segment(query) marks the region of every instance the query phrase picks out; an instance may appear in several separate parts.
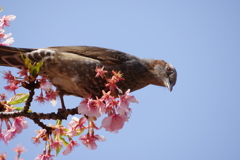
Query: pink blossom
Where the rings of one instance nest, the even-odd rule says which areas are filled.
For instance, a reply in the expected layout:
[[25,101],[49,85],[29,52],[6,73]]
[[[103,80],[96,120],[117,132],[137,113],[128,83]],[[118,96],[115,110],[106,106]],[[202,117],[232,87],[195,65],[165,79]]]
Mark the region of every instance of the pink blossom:
[[16,90],[20,87],[18,86],[14,83],[12,83],[4,87],[4,89],[10,91],[10,92],[13,91],[14,93],[15,94],[16,94]]
[[7,71],[9,72],[3,72],[4,76],[2,77],[7,80],[8,83],[12,83],[11,82],[16,80],[16,78],[12,75],[11,71]]
[[0,140],[3,140],[6,145],[7,143],[7,142],[4,137],[4,134],[0,132]]
[[69,128],[67,133],[66,134],[70,137],[72,137],[76,135],[79,131],[77,131],[77,128],[81,129],[80,130],[80,132],[85,128],[84,123],[85,125],[86,119],[87,118],[83,117],[79,119],[76,117],[72,117],[72,120],[70,121],[68,125],[69,125]]
[[28,128],[28,126],[29,126],[27,121],[26,120],[25,122],[23,117],[16,117],[14,120],[14,121],[11,128],[6,132],[4,138],[6,142],[7,140],[7,142],[14,138],[16,136],[17,132],[18,134],[22,132],[22,130]]
[[94,100],[92,99],[84,99],[86,100],[82,101],[78,107],[78,113],[84,114],[89,116],[93,116],[98,118],[98,117],[102,116],[102,115],[104,111],[104,106],[105,106],[101,99]]
[[113,69],[112,74],[113,72],[113,77],[112,78],[115,82],[116,83],[122,80],[126,80],[123,78],[122,77],[123,74],[119,71],[120,72],[115,72]]
[[14,151],[17,152],[18,155],[16,156],[19,158],[21,153],[25,152],[26,151],[27,151],[21,144],[19,145],[17,145],[16,148],[13,148]]
[[105,108],[105,112],[110,114],[111,113],[115,112],[114,109],[114,107],[118,105],[118,100],[114,97],[110,95],[111,93],[111,91],[110,91],[106,93],[103,89],[102,93],[103,91],[103,96],[101,98],[105,103],[106,107]]
[[14,125],[16,127],[16,131],[17,133],[21,133],[23,129],[27,129],[29,125],[27,121],[26,120],[25,122],[23,117],[16,117],[13,123],[13,127]]
[[61,136],[66,134],[66,128],[64,126],[60,125],[55,125],[53,128],[55,129],[51,132],[55,134],[57,139],[59,139]]
[[36,160],[53,160],[53,158],[51,158],[55,155],[50,155],[50,153],[49,151],[46,155],[46,149],[45,151],[44,149],[43,154],[39,154],[35,159]]
[[103,96],[100,98],[106,101],[111,101],[112,97],[113,98],[110,94],[111,94],[111,91],[108,91],[107,93],[103,90],[102,89]]
[[101,99],[94,100],[90,99],[88,103],[90,111],[89,109],[88,117],[89,116],[94,116],[98,118],[98,117],[102,116],[103,112],[104,114],[104,109],[105,105],[102,101]]
[[51,90],[50,89],[52,88],[52,83],[48,81],[47,82],[47,77],[45,76],[43,76],[41,80],[40,78],[41,83],[40,86],[43,90],[47,92]]
[[95,70],[97,73],[95,77],[101,76],[99,77],[104,78],[104,74],[108,72],[108,71],[103,70],[104,68],[104,66],[101,68],[96,67],[96,70]]
[[97,140],[101,142],[106,140],[107,139],[103,136],[95,135],[91,135],[87,134],[85,135],[81,135],[79,139],[82,141],[82,142],[88,149],[93,150],[97,148],[96,142],[95,141]]
[[17,80],[16,79],[11,73],[11,71],[7,71],[9,72],[4,72],[4,74],[3,78],[7,80],[7,83],[9,83],[9,85],[4,87],[4,89],[8,90],[9,91],[13,91],[16,95],[15,90],[19,88],[19,86],[16,86],[21,82]]
[[4,39],[8,39],[12,34],[13,33],[10,33],[6,34],[1,34],[3,35],[2,38]]
[[78,113],[83,115],[88,113],[89,109],[88,104],[88,98],[84,98],[84,100],[80,102],[80,104],[78,106]]
[[86,119],[87,118],[83,117],[79,119],[76,117],[72,117],[72,119],[69,123],[70,126],[79,127],[80,129],[85,128],[84,125],[86,123]]
[[66,134],[66,135],[70,137],[74,137],[78,132],[76,131],[76,127],[69,126],[69,128]]
[[58,91],[53,91],[55,90],[51,89],[50,90],[46,92],[46,100],[51,101],[52,100],[56,100],[56,99],[58,95],[58,93],[57,95]]
[[3,132],[2,134],[2,120],[0,120],[0,140],[3,140],[5,144],[7,144],[7,140],[6,142]]
[[117,87],[118,88],[116,84],[116,81],[112,78],[110,79],[106,78],[106,80],[108,83],[104,86],[109,87],[110,91],[114,91]]
[[12,37],[9,38],[4,41],[5,42],[0,43],[0,45],[5,46],[9,46],[13,44],[14,42],[14,38]]
[[12,129],[7,130],[4,136],[4,140],[7,142],[8,142],[16,136],[17,132],[16,131],[16,127],[15,126],[11,128]]
[[41,88],[45,91],[49,91],[52,87],[52,83],[48,81],[43,82],[45,83],[41,83]]
[[10,26],[9,22],[15,19],[17,17],[13,15],[9,15],[7,16],[3,16],[0,20],[0,28],[4,28],[4,26]]
[[23,66],[22,69],[18,72],[16,73],[21,75],[19,75],[20,77],[27,76],[28,76],[28,70],[26,70]]
[[32,137],[33,143],[36,144],[40,143],[40,138],[46,135],[46,129],[42,129],[38,131],[34,131],[38,133],[39,134],[35,137]]
[[5,33],[4,26],[10,26],[9,23],[11,21],[15,19],[17,17],[13,15],[8,15],[10,16],[4,16],[1,18],[0,19],[0,41],[3,39],[5,39],[5,41],[1,43],[0,44],[0,45],[7,46],[11,45],[14,41],[14,40],[11,36],[10,38],[11,34],[12,33],[7,34],[3,34]]
[[6,95],[7,94],[3,93],[1,94],[0,95],[0,100],[2,101],[6,99]]
[[78,145],[77,141],[70,140],[70,142],[67,147],[63,152],[62,154],[65,155],[67,155],[72,152],[73,148],[79,146],[79,143]]
[[54,149],[61,148],[62,148],[62,143],[61,145],[62,141],[60,141],[54,140],[56,141],[52,141],[50,144],[50,148],[56,150]]
[[104,118],[102,121],[102,127],[103,127],[107,130],[105,131],[115,132],[123,128],[124,124],[124,122],[125,122],[127,118],[125,116],[117,114],[113,114],[109,116]]
[[41,91],[40,96],[36,96],[35,102],[36,101],[40,103],[44,103],[46,101],[44,100],[48,100],[44,97],[43,96],[42,92]]
[[128,114],[126,115],[130,114],[131,110],[129,107],[129,104],[132,103],[138,103],[138,101],[134,96],[130,96],[130,94],[129,96],[130,90],[127,90],[124,95],[119,95],[119,100],[120,98],[118,109],[117,107],[117,111],[120,115],[124,115]]

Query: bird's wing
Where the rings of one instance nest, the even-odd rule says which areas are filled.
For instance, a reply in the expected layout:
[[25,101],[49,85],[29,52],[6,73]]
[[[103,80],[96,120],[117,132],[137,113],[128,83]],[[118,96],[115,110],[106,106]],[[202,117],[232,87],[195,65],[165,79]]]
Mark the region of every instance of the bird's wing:
[[21,59],[20,54],[24,54],[25,53],[34,51],[36,49],[20,48],[11,47],[5,46],[1,46],[0,44],[0,66],[8,66],[20,68],[25,65],[24,64]]
[[61,46],[59,47],[49,47],[46,49],[54,50],[61,53],[71,53],[86,57],[87,57],[101,61],[102,61],[109,64],[119,64],[124,63],[124,62],[133,60],[138,59],[138,58],[132,55],[130,55],[126,53],[115,50],[105,48],[88,46]]

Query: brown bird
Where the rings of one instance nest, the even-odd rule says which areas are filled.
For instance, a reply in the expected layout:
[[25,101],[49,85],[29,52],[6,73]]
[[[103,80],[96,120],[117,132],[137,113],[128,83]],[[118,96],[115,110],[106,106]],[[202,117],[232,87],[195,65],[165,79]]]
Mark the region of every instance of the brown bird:
[[111,72],[112,70],[117,71],[121,71],[125,80],[118,82],[117,86],[124,92],[129,89],[133,91],[140,89],[151,84],[166,87],[171,91],[177,80],[177,73],[175,68],[170,63],[160,60],[140,58],[126,53],[115,50],[97,47],[85,46],[74,46],[52,47],[36,49],[19,48],[0,46],[0,66],[7,66],[19,68],[26,67],[20,57],[20,53],[26,56],[26,55],[34,62],[44,61],[40,74],[47,74],[49,79],[59,92],[59,94],[62,104],[62,108],[66,109],[63,100],[63,95],[72,95],[80,97],[88,97],[91,93],[93,97],[102,95],[102,90],[106,89],[105,85],[106,81],[99,77],[95,78],[96,73],[95,71],[96,67],[100,67],[105,66],[104,70]]

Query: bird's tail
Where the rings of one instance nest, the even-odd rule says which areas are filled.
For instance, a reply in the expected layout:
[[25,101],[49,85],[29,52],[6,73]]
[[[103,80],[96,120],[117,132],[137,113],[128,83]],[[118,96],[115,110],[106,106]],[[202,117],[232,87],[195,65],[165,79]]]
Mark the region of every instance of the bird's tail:
[[34,49],[17,48],[13,47],[3,46],[0,45],[0,66],[6,66],[20,68],[25,66],[21,58],[21,54],[23,54],[27,52],[30,52]]

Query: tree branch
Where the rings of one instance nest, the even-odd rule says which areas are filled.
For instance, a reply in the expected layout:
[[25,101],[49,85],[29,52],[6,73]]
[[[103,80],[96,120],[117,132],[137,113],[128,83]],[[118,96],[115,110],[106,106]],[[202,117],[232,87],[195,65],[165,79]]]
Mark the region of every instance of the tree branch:
[[61,110],[59,110],[56,114],[55,112],[47,113],[39,113],[35,112],[29,113],[25,113],[24,111],[10,112],[0,112],[0,118],[12,118],[20,116],[22,116],[32,119],[50,119],[48,120],[52,119],[54,120],[61,119],[59,120],[66,119],[67,119],[68,115],[73,115],[78,114],[78,112],[77,107],[72,109],[67,109],[63,111]]

